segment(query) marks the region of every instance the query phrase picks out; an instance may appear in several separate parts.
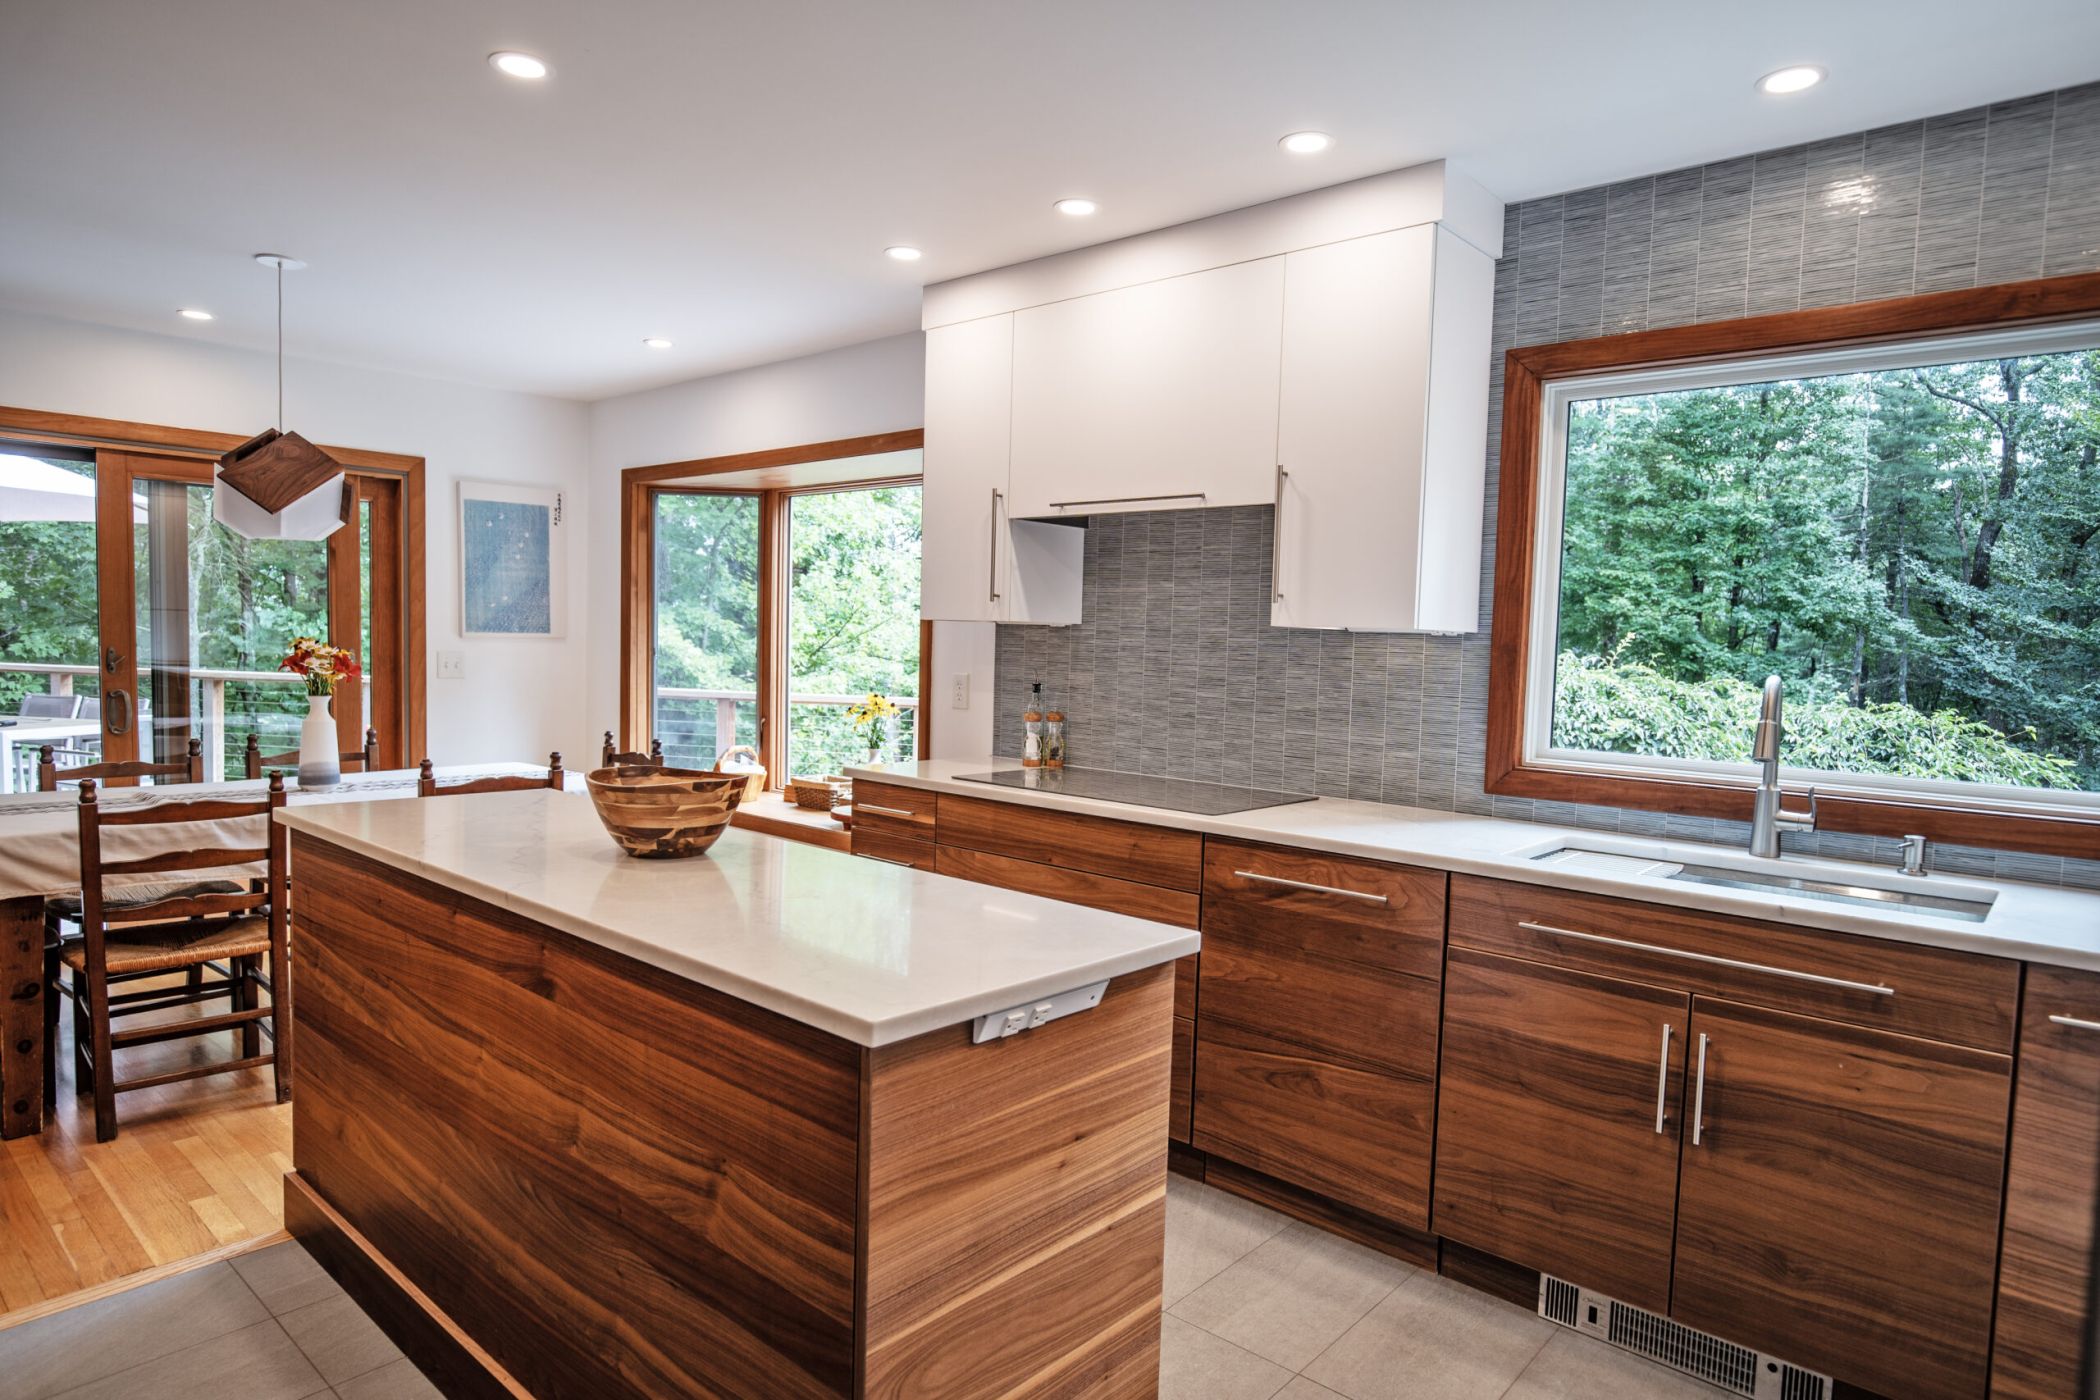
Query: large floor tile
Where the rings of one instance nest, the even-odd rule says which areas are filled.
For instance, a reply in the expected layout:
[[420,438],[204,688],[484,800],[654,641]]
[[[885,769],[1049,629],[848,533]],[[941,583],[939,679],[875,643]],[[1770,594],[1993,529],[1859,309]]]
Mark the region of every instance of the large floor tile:
[[268,1248],[237,1256],[229,1262],[273,1315],[280,1315],[329,1299],[343,1292],[340,1286],[299,1242],[287,1241]]
[[1613,1400],[1726,1400],[1728,1393],[1595,1339],[1567,1331],[1556,1332],[1507,1392],[1507,1400],[1586,1400],[1607,1395]]
[[275,1320],[269,1319],[62,1393],[64,1400],[233,1400],[302,1400],[327,1393],[327,1384]]
[[1163,1291],[1164,1304],[1170,1307],[1290,1224],[1289,1218],[1258,1204],[1170,1173],[1168,1179],[1167,1223]]
[[1418,1272],[1398,1287],[1305,1369],[1306,1376],[1354,1400],[1498,1400],[1540,1351],[1557,1328],[1530,1312],[1432,1274]]
[[1341,1396],[1302,1375],[1294,1377],[1273,1400],[1347,1400]]
[[1163,1318],[1160,1400],[1271,1400],[1292,1378],[1292,1373],[1170,1315]]
[[339,1400],[444,1400],[441,1392],[408,1360],[404,1358],[363,1376],[342,1383],[335,1389]]
[[398,1348],[346,1293],[285,1314],[277,1320],[332,1386],[366,1374],[401,1358]]
[[9,1400],[38,1400],[268,1319],[268,1313],[242,1278],[223,1262],[180,1274],[0,1332],[0,1371]]
[[1172,1313],[1240,1347],[1295,1371],[1301,1370],[1416,1270],[1401,1261],[1295,1220],[1175,1304]]

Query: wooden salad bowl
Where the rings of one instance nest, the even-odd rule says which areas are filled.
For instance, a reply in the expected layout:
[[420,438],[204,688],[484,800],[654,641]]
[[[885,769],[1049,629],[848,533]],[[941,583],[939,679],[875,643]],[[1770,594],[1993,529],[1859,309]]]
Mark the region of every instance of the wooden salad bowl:
[[746,790],[746,776],[740,773],[718,774],[696,770],[636,765],[615,765],[588,772],[585,783],[607,833],[630,855],[645,858],[683,858],[705,853],[727,827]]

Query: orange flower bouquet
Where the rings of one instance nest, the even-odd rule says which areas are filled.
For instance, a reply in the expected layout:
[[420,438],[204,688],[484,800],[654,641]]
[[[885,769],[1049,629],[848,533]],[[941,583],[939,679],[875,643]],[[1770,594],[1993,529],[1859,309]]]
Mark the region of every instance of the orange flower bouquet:
[[356,658],[350,651],[327,644],[313,637],[296,637],[277,669],[302,676],[308,696],[332,696],[339,682],[354,680],[361,673]]

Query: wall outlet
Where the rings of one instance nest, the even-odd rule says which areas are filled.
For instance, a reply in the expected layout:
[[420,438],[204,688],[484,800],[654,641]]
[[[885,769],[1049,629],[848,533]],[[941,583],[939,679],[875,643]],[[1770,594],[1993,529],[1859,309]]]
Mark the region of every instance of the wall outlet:
[[969,672],[952,673],[950,685],[950,708],[956,710],[967,710],[969,706]]
[[463,679],[465,674],[464,665],[464,652],[457,650],[439,650],[437,654],[437,675],[439,679]]

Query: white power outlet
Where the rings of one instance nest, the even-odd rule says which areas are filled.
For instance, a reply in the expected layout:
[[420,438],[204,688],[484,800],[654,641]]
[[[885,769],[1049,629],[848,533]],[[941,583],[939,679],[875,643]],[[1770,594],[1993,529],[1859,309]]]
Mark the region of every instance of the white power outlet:
[[440,650],[437,654],[437,675],[439,679],[464,679],[464,652],[457,650]]
[[951,674],[950,693],[950,708],[956,710],[967,710],[969,706],[969,672]]

